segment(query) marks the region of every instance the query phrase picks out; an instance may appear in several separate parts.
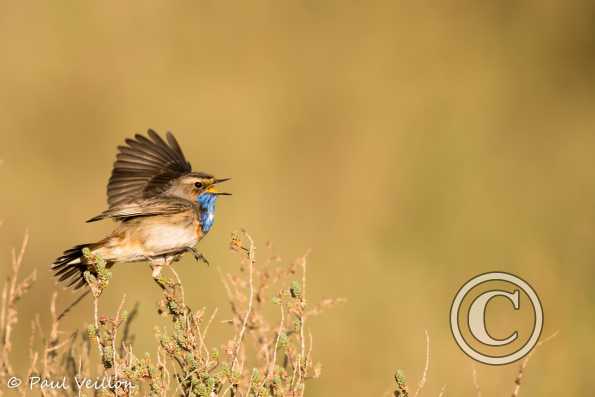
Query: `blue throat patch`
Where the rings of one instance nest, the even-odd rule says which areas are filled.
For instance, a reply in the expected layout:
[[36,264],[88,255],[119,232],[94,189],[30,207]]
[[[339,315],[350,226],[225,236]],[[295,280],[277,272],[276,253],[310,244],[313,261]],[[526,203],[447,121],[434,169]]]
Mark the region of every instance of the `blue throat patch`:
[[201,193],[196,199],[199,205],[199,213],[200,221],[202,232],[206,234],[210,230],[213,225],[214,221],[215,205],[217,197],[216,195],[209,193]]

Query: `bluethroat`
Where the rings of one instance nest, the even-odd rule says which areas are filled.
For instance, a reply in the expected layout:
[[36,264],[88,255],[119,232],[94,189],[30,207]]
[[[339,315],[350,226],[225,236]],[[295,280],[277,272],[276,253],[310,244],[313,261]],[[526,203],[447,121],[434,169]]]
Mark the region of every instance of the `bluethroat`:
[[[165,140],[152,130],[148,130],[148,137],[138,134],[133,138],[125,140],[126,145],[119,146],[117,156],[107,188],[108,209],[86,222],[92,222],[110,218],[116,221],[117,225],[111,234],[96,243],[80,244],[64,252],[53,264],[51,268],[58,280],[75,289],[85,286],[84,272],[92,268],[90,261],[100,256],[109,268],[119,262],[130,262],[149,261],[153,269],[153,277],[157,276],[162,266],[178,259],[186,252],[192,252],[197,260],[207,261],[205,257],[195,249],[196,244],[212,229],[217,198],[230,193],[218,192],[214,186],[229,179],[219,179],[205,172],[193,172],[190,164],[185,158],[180,146],[172,133],[167,132]],[[91,254],[83,255],[85,247]]]

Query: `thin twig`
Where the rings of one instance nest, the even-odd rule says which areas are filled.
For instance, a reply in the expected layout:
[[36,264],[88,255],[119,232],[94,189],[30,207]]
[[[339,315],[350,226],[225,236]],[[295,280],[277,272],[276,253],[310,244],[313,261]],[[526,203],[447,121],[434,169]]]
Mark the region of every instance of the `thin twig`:
[[98,350],[100,357],[103,357],[103,351],[101,347],[99,332],[98,308],[98,298],[99,297],[94,294],[94,300],[93,304],[94,312],[94,321],[95,333],[95,337],[97,344]]
[[165,266],[171,271],[174,276],[176,280],[177,286],[179,286],[181,295],[182,303],[186,311],[186,307],[187,309],[185,302],[185,295],[183,285],[179,276],[177,272],[176,272],[171,264],[171,261],[165,261]]
[[172,261],[167,259],[164,263],[165,265],[171,272],[174,276],[177,284],[176,286],[180,288],[180,292],[183,310],[183,315],[185,324],[187,328],[190,328],[190,322],[191,320],[188,315],[190,312],[190,318],[192,315],[191,309],[186,305],[185,300],[185,294],[183,285],[180,278],[178,274],[175,270],[172,265]]
[[254,271],[255,259],[255,248],[253,240],[248,233],[244,232],[244,234],[249,241],[249,245],[250,244],[248,253],[249,259],[249,294],[248,307],[245,315],[243,321],[237,341],[233,360],[231,370],[233,372],[237,363],[237,359],[241,346],[243,340],[244,334],[246,330],[248,321],[251,314],[253,302],[254,294],[253,275]]
[[414,397],[417,397],[425,385],[427,380],[427,374],[429,369],[430,357],[430,339],[429,334],[427,330],[425,330],[426,342],[426,357],[424,370],[415,393],[414,392]]
[[[57,320],[56,309],[57,292],[53,292],[50,305],[50,313],[52,321],[49,335],[45,342],[45,347],[43,355],[43,371],[44,375],[49,376],[50,374],[50,358],[53,364],[55,357],[54,351],[62,347],[59,343],[59,333],[58,326],[59,324]],[[61,345],[65,345],[68,341],[64,341]],[[39,327],[40,325],[38,321]]]
[[12,251],[12,270],[3,287],[2,294],[2,303],[0,309],[0,377],[13,372],[10,364],[8,355],[12,349],[11,340],[13,327],[18,321],[18,312],[16,308],[16,304],[20,297],[26,293],[36,279],[36,271],[34,271],[22,281],[18,282],[18,274],[21,268],[29,239],[28,231],[26,231],[23,240],[18,256],[14,248]]
[[205,366],[206,365],[208,366],[210,354],[205,342],[208,331],[218,311],[218,308],[215,308],[212,313],[212,314],[209,319],[202,332],[200,330],[200,326],[199,328],[197,324],[198,333],[199,331],[199,336],[201,340],[201,344],[205,352],[206,358]]
[[519,369],[517,376],[515,379],[515,387],[512,394],[512,397],[518,397],[519,392],[522,378],[523,378],[524,372],[530,359],[537,349],[544,344],[550,341],[558,335],[560,331],[555,331],[553,334],[542,340],[536,344],[536,345],[522,362]]
[[284,324],[285,318],[283,304],[280,302],[281,320],[277,332],[277,336],[274,347],[272,359],[268,372],[267,376],[263,382],[263,386],[266,379],[271,380],[274,373],[274,369],[276,362],[277,351],[281,335],[284,329]]
[[473,385],[476,392],[476,396],[479,397],[483,396],[482,395],[478,380],[477,371],[475,364],[472,363],[472,375]]
[[447,385],[445,383],[441,389],[440,393],[439,393],[438,397],[443,397],[445,395],[446,391],[446,389]]
[[305,364],[302,370],[302,362],[305,358],[305,338],[304,334],[306,315],[305,317],[306,297],[306,258],[309,253],[308,251],[302,258],[302,283],[301,300],[300,331],[300,335],[301,347],[298,364],[298,384],[303,383],[300,395],[303,396],[305,391],[305,383],[301,381],[303,380],[304,376]]
[[116,382],[119,378],[119,369],[118,364],[119,360],[119,356],[118,352],[116,348],[117,334],[121,319],[121,312],[125,303],[126,299],[126,294],[123,294],[123,296],[116,313],[112,342],[112,349],[114,357],[113,359],[114,365],[114,375]]

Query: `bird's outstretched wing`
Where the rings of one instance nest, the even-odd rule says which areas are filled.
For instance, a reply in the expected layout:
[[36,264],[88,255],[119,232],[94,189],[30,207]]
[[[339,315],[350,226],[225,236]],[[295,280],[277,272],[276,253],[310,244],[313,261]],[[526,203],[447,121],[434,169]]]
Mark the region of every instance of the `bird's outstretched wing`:
[[132,139],[126,139],[126,146],[118,146],[118,153],[107,188],[108,203],[110,208],[116,207],[124,203],[137,199],[149,198],[163,192],[167,187],[170,181],[191,172],[191,165],[185,158],[180,146],[171,132],[166,133],[167,144],[155,131],[148,129],[148,137],[138,134]]
[[192,203],[187,200],[169,197],[167,198],[156,197],[145,199],[138,199],[114,206],[87,221],[88,222],[98,221],[103,219],[110,218],[120,221],[136,217],[159,215],[168,215],[182,212],[193,208]]

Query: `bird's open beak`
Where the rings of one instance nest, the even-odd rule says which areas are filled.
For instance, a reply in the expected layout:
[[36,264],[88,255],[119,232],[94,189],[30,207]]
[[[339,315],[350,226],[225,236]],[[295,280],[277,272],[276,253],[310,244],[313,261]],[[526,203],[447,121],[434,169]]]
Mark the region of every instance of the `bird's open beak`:
[[207,190],[210,193],[219,196],[228,196],[233,195],[230,193],[217,191],[213,185],[224,182],[231,179],[232,178],[224,178],[220,179],[215,179],[213,183]]

